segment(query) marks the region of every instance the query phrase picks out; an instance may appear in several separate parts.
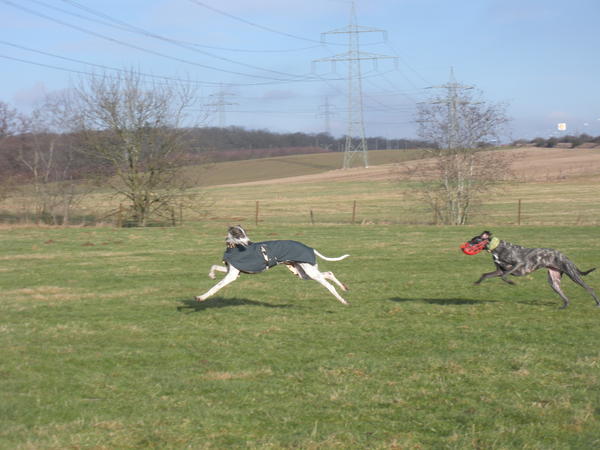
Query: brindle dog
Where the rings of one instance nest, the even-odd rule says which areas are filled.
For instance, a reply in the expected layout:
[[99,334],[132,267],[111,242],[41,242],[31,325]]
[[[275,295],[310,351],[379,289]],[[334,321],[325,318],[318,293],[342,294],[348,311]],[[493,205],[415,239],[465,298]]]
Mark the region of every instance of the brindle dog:
[[573,262],[562,253],[554,249],[546,248],[526,248],[492,237],[492,232],[486,231],[475,237],[467,244],[474,245],[480,245],[486,241],[484,248],[491,252],[496,267],[495,271],[483,274],[474,284],[479,284],[485,279],[497,277],[510,284],[515,283],[506,278],[510,275],[522,276],[543,268],[548,268],[548,281],[554,291],[564,300],[561,309],[569,306],[569,300],[561,289],[561,279],[563,274],[567,274],[573,281],[583,287],[595,300],[596,306],[600,307],[600,302],[593,289],[583,281],[582,276],[586,275],[595,270],[595,268],[585,271],[579,270]]

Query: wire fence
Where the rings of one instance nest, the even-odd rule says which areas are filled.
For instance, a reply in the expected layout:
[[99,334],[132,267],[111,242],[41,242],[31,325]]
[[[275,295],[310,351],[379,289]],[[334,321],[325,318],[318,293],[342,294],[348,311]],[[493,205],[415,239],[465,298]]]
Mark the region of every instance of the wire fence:
[[[256,226],[264,224],[334,225],[338,224],[363,225],[442,225],[430,209],[425,205],[414,202],[369,201],[349,200],[332,203],[315,202],[314,206],[309,204],[296,205],[292,202],[255,200],[243,206],[209,205],[202,209],[191,208],[183,205],[175,205],[167,215],[149,220],[145,226],[180,226],[186,223],[210,222],[228,224],[250,224]],[[528,202],[522,199],[506,199],[505,201],[478,205],[469,217],[468,225],[570,225],[574,226],[593,225],[600,225],[600,202],[591,203],[583,202],[558,202],[550,205],[546,202]],[[139,225],[129,218],[123,205],[119,204],[107,211],[85,212],[74,211],[67,221],[61,216],[40,215],[23,209],[19,211],[0,211],[0,223],[5,224],[133,227]]]

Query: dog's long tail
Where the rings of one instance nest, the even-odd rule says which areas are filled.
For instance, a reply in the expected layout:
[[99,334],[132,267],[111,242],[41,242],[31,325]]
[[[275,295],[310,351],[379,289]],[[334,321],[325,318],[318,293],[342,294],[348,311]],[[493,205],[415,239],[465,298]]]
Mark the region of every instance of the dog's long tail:
[[321,254],[316,250],[314,250],[315,254],[316,255],[321,258],[327,261],[339,261],[344,259],[350,256],[349,254],[346,254],[339,257],[333,258],[327,257]]
[[587,275],[595,270],[596,270],[596,268],[592,268],[586,271],[582,271],[578,269],[577,269],[580,275],[584,276]]

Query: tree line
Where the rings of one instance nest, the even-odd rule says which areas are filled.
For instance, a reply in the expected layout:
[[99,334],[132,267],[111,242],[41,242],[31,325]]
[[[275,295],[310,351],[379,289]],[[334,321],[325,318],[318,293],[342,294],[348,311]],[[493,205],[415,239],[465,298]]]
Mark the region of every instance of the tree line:
[[[267,130],[250,130],[237,126],[230,126],[225,128],[213,127],[199,127],[189,130],[187,139],[189,156],[205,156],[215,162],[289,155],[294,154],[320,153],[327,152],[339,152],[344,150],[345,137],[336,138],[328,133],[304,133],[300,132],[288,133],[277,133]],[[422,148],[428,144],[419,139],[394,138],[392,139],[379,136],[365,138],[368,150]]]
[[561,144],[569,144],[571,148],[575,148],[585,144],[593,144],[600,145],[600,136],[592,136],[584,133],[577,135],[567,135],[556,137],[545,138],[539,137],[529,140],[518,140],[513,142],[513,144],[518,146],[529,145],[538,147],[551,148],[557,147]]
[[[52,154],[52,165],[62,167],[64,176],[75,179],[82,179],[109,173],[111,168],[85,151],[76,151],[84,148],[84,137],[79,130],[74,130],[55,115],[64,113],[56,103],[56,99],[48,98],[30,114],[21,113],[0,100],[0,174],[4,177],[17,177],[22,180],[34,178],[37,169],[33,168],[30,160],[38,158],[38,162]],[[217,127],[196,126],[181,128],[181,164],[228,161],[292,155],[344,151],[345,137],[337,138],[327,133],[278,133],[267,130],[251,130],[239,126]],[[366,138],[367,149],[372,150],[422,148],[433,145],[419,139],[391,138],[375,136]],[[110,139],[111,131],[99,129],[96,137]],[[41,147],[49,149],[48,151],[36,152]]]

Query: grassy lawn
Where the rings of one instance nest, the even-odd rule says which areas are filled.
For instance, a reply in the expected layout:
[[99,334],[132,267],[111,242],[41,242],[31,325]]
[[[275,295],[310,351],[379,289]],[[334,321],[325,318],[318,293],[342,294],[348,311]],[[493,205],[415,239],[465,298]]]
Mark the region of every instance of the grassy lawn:
[[[566,310],[558,310],[561,300],[550,288],[542,271],[516,280],[516,287],[492,279],[475,288],[471,283],[493,266],[489,255],[466,256],[458,253],[458,245],[482,230],[478,227],[445,227],[318,225],[247,224],[253,240],[297,239],[332,257],[348,252],[353,256],[341,262],[321,262],[321,268],[331,270],[352,289],[345,296],[352,304],[345,308],[317,283],[298,280],[281,266],[259,276],[244,276],[201,305],[191,300],[214,284],[206,275],[211,264],[218,263],[223,250],[224,229],[222,223],[170,228],[134,229],[94,228],[0,228],[0,448],[486,448],[596,448],[600,447],[600,311],[586,292],[567,279],[564,287],[573,304]],[[499,237],[522,245],[554,247],[566,252],[582,270],[600,264],[600,227],[493,227]],[[594,271],[586,280],[600,294],[600,274]]]

